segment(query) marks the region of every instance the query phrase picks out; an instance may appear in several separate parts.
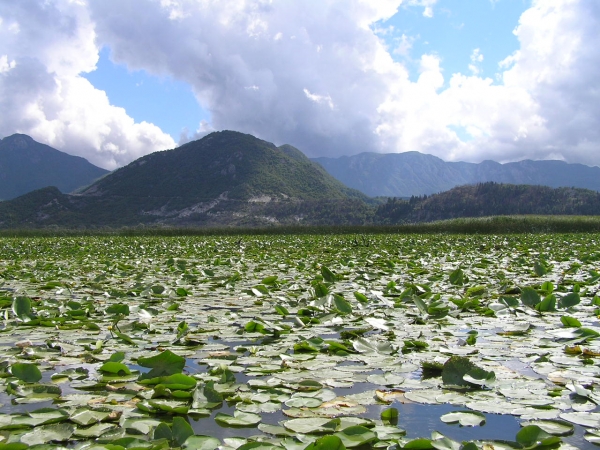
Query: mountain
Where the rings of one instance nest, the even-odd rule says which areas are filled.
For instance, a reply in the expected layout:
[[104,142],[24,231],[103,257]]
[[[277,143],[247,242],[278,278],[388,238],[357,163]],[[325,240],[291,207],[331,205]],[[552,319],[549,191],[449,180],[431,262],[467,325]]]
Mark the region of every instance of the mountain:
[[502,215],[600,215],[600,192],[578,188],[553,188],[544,186],[501,184],[493,182],[487,182],[474,185],[459,186],[445,192],[429,196],[413,197],[409,200],[389,198],[387,202],[378,206],[375,214],[376,222],[384,224],[412,223],[427,222],[465,217],[482,217]]
[[98,178],[108,173],[108,171],[93,165],[83,158],[66,154],[46,145],[37,142],[27,135],[15,134],[0,140],[0,199],[11,199],[31,191],[49,186],[55,186],[62,192],[67,193],[88,185]]
[[527,160],[503,164],[492,161],[485,161],[479,164],[463,162],[446,162],[434,156],[415,152],[385,154],[369,153],[333,158],[322,157],[312,159],[320,164],[333,176],[348,186],[359,190],[370,196],[406,197],[431,194],[446,191],[456,186],[492,181],[501,183],[539,185],[554,187],[576,187],[600,191],[600,168],[576,164],[570,164],[560,161],[535,161]]
[[12,201],[0,203],[0,227],[9,227],[21,223],[31,226],[59,225],[64,226],[116,226],[146,224],[161,224],[183,226],[259,225],[285,223],[333,224],[338,223],[363,223],[370,213],[369,200],[364,194],[345,186],[331,176],[319,165],[311,161],[299,150],[287,145],[280,147],[249,135],[231,131],[213,133],[175,149],[157,152],[144,156],[98,180],[75,195],[65,195],[52,188],[36,191]]

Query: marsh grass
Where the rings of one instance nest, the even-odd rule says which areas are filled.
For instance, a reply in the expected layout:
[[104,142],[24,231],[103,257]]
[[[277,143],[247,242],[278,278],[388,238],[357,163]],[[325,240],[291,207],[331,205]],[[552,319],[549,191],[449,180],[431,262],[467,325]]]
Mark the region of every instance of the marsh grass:
[[191,227],[174,227],[144,226],[113,228],[108,227],[96,228],[63,228],[57,227],[8,229],[0,230],[0,237],[40,237],[63,236],[209,236],[222,235],[226,236],[259,235],[301,235],[312,234],[316,235],[337,234],[410,234],[419,233],[480,234],[559,233],[600,232],[600,216],[559,216],[523,215],[521,216],[497,216],[478,218],[463,218],[424,223],[408,223],[396,225],[336,226],[278,226],[250,228],[246,227],[221,227],[217,228]]

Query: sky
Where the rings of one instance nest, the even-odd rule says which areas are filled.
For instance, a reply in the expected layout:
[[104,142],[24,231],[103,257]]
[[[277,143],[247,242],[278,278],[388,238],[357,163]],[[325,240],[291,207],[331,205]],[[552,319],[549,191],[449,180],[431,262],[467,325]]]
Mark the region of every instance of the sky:
[[249,133],[269,142],[294,145],[310,157],[351,155],[356,153],[421,151],[449,161],[516,161],[524,159],[559,159],[568,162],[600,166],[600,0],[47,0],[0,0],[0,138],[19,132],[111,171],[153,151],[173,148],[214,131],[229,129]]

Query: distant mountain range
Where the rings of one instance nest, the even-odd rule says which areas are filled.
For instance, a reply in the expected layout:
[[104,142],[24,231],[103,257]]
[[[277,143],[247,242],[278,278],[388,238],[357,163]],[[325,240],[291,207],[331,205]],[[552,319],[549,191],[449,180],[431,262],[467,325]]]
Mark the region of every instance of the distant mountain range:
[[[257,226],[290,224],[323,225],[356,225],[413,223],[463,217],[522,214],[600,215],[600,193],[587,189],[505,184],[491,182],[455,187],[442,193],[425,196],[413,196],[408,200],[390,197],[386,200],[376,200],[339,182],[316,162],[309,160],[300,150],[288,145],[277,146],[249,135],[231,131],[213,133],[175,149],[152,153],[100,178],[73,194],[66,194],[54,186],[35,190],[11,200],[0,202],[0,228],[47,227],[88,228],[132,226]],[[528,182],[533,184],[544,166],[556,184],[572,169],[579,172],[579,183],[590,182],[587,170],[598,169],[549,161],[535,162],[528,161],[511,165],[451,163],[450,169],[457,170],[462,164],[480,174],[487,165],[503,174],[506,167],[514,167],[513,176],[529,174]],[[7,138],[15,155],[21,147],[26,160],[48,161],[48,155],[58,159],[57,151],[37,143],[26,136],[18,135]],[[414,159],[414,176],[429,163],[425,179],[432,182],[448,173],[446,163],[434,157],[411,153],[392,156]],[[381,155],[374,159],[363,154],[364,161],[386,160],[392,155]],[[375,167],[373,162],[361,165]],[[31,177],[38,172],[31,170]]]
[[54,186],[64,193],[69,193],[81,187],[89,185],[98,178],[108,173],[108,171],[93,165],[83,158],[66,154],[46,145],[37,142],[27,135],[15,134],[0,140],[0,200],[6,200],[14,198],[34,190],[50,186]]
[[362,153],[357,155],[334,158],[321,157],[312,159],[324,167],[330,174],[343,183],[370,196],[403,197],[426,195],[446,191],[460,185],[482,183],[490,181],[501,183],[539,185],[554,187],[575,187],[600,191],[600,168],[551,160],[537,161],[527,160],[503,164],[492,161],[484,161],[478,164],[463,162],[446,162],[434,156],[415,152],[381,154],[375,153]]

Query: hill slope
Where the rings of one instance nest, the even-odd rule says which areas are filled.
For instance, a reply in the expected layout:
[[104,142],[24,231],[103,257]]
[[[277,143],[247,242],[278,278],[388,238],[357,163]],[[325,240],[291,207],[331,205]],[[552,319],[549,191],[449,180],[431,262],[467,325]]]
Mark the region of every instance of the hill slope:
[[27,135],[15,134],[0,140],[0,199],[11,199],[31,191],[49,186],[55,186],[65,193],[71,192],[78,188],[88,185],[101,176],[105,175],[108,171],[93,165],[83,158],[66,154],[46,145],[37,142]]
[[[76,195],[59,197],[56,190],[42,190],[0,206],[0,211],[10,212],[13,226],[21,220],[29,224],[69,226],[73,225],[110,226],[149,224],[192,225],[198,226],[245,225],[249,226],[276,223],[310,223],[314,224],[363,223],[371,211],[364,194],[346,187],[290,145],[279,148],[272,144],[242,133],[224,131],[215,133],[175,149],[149,154],[100,179]],[[31,207],[37,212],[18,216],[17,211],[26,211]],[[62,205],[58,209],[51,205]]]
[[576,164],[570,164],[560,161],[534,161],[528,160],[503,164],[492,161],[485,161],[478,164],[462,162],[446,162],[434,156],[415,152],[385,154],[363,153],[349,157],[331,158],[313,158],[333,176],[347,185],[372,196],[406,197],[431,194],[446,191],[456,186],[492,181],[502,183],[540,185],[555,187],[576,187],[600,191],[600,168]]
[[391,199],[377,208],[376,214],[377,222],[390,224],[427,222],[465,217],[482,217],[500,215],[600,215],[600,193],[591,190],[576,188],[553,188],[545,186],[516,185],[488,182],[475,185],[459,186],[445,192],[428,196],[414,197],[409,200]]
[[272,144],[249,135],[231,131],[213,132],[199,140],[191,142],[173,150],[157,152],[144,156],[98,181],[83,191],[81,195],[169,198],[181,204],[190,202],[209,201],[225,195],[228,199],[246,200],[266,196],[276,199],[292,198],[304,200],[345,198],[350,197],[367,199],[364,195],[345,186],[312,162],[298,150],[288,145],[278,148]]

